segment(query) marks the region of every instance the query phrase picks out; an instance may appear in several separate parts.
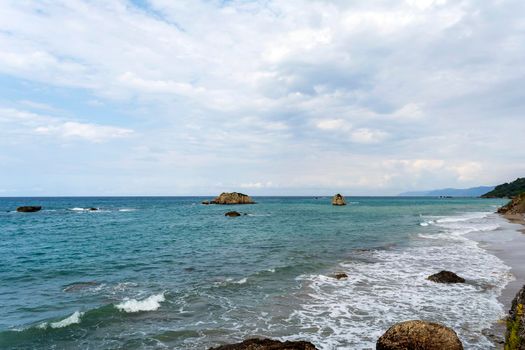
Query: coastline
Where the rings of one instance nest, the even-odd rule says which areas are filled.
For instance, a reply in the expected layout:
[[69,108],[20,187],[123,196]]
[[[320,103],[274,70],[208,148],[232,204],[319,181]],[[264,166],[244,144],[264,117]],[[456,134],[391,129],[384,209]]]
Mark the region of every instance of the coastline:
[[[482,244],[486,249],[499,258],[507,265],[511,268],[510,272],[514,278],[503,288],[498,300],[503,306],[506,317],[511,307],[511,303],[516,294],[522,287],[525,283],[525,265],[523,261],[525,249],[525,217],[520,214],[500,214],[494,213],[502,219],[503,224],[501,228],[491,233],[478,234],[470,237]],[[506,329],[506,324],[503,317],[500,321],[496,322],[491,329],[487,330],[495,344],[499,348],[503,349],[503,345]]]

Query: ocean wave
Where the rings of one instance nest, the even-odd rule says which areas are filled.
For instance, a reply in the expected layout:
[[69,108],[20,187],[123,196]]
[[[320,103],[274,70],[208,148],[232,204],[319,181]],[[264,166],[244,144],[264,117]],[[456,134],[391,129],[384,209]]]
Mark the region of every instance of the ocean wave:
[[83,312],[77,311],[73,313],[73,314],[66,318],[62,320],[55,322],[44,322],[37,326],[37,328],[44,329],[49,328],[47,327],[54,328],[63,328],[69,326],[73,324],[77,324],[81,322],[81,318],[84,314]]
[[120,303],[114,306],[119,310],[128,313],[132,313],[144,311],[154,311],[161,307],[160,303],[165,301],[165,297],[164,292],[159,294],[153,295],[145,299],[140,300],[134,299],[127,299]]
[[122,212],[128,212],[135,211],[138,209],[132,208],[122,208],[117,211]]
[[[290,316],[289,321],[300,324],[304,329],[323,327],[318,333],[305,332],[294,335],[293,339],[307,339],[319,345],[321,349],[347,348],[374,348],[376,339],[394,323],[409,319],[423,319],[442,323],[456,330],[466,349],[483,349],[492,348],[494,344],[481,333],[482,329],[488,328],[505,314],[503,307],[497,299],[505,285],[511,280],[510,267],[498,258],[485,250],[476,242],[467,238],[463,233],[473,229],[485,230],[497,227],[499,218],[484,214],[466,214],[459,217],[442,218],[441,225],[459,225],[439,233],[443,239],[433,240],[427,244],[423,241],[414,242],[413,246],[397,249],[367,251],[361,252],[374,263],[357,260],[342,263],[336,268],[348,274],[349,279],[339,280],[320,274],[303,274],[297,278],[302,284],[300,295],[306,295],[300,307]],[[450,270],[465,278],[468,283],[455,285],[437,284],[427,280],[428,276],[441,270]],[[428,238],[437,236],[429,233]]]

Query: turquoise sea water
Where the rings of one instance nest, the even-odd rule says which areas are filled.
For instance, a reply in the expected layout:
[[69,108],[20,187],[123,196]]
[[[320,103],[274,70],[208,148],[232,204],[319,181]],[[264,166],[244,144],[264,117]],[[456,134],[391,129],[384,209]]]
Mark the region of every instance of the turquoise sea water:
[[[504,313],[496,298],[510,278],[508,266],[466,236],[477,231],[497,231],[504,225],[499,217],[489,214],[505,201],[494,199],[462,199],[347,197],[347,207],[332,207],[328,197],[259,197],[256,205],[234,206],[201,205],[202,198],[181,197],[93,198],[0,198],[0,349],[204,349],[255,335],[286,339],[307,339],[323,349],[374,349],[375,340],[394,322],[408,319],[421,318],[445,323],[455,329],[469,349],[489,349],[493,346],[480,332]],[[468,279],[466,285],[438,285],[426,280],[427,275],[449,268]],[[22,205],[43,205],[43,210],[36,213],[18,213],[13,210]],[[329,275],[341,270],[350,276],[345,280],[336,280]],[[223,216],[230,209],[249,214],[233,218]],[[84,209],[90,207],[100,208],[95,213]]]

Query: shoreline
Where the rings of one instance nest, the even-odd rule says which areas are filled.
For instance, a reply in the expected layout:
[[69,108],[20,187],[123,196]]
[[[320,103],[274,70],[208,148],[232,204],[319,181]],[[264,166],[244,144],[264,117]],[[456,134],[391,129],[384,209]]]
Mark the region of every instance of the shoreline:
[[478,234],[470,237],[484,246],[484,248],[496,256],[511,268],[510,272],[514,278],[502,290],[497,299],[503,305],[505,316],[494,324],[491,328],[487,330],[494,342],[496,348],[503,349],[503,345],[506,329],[506,325],[505,318],[511,307],[511,303],[517,292],[522,288],[525,283],[525,265],[523,263],[525,248],[525,217],[520,214],[500,214],[494,213],[502,218],[504,225],[499,229],[490,233]]

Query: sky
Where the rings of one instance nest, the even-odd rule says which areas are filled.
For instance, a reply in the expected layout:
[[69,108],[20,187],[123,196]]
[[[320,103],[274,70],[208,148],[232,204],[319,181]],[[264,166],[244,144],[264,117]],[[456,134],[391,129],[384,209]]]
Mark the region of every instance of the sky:
[[135,195],[213,195],[227,190],[257,195],[326,195],[338,192],[348,195],[394,195],[404,191],[499,184],[525,175],[525,2],[521,0],[456,0],[278,1],[66,0],[0,0],[0,196]]

